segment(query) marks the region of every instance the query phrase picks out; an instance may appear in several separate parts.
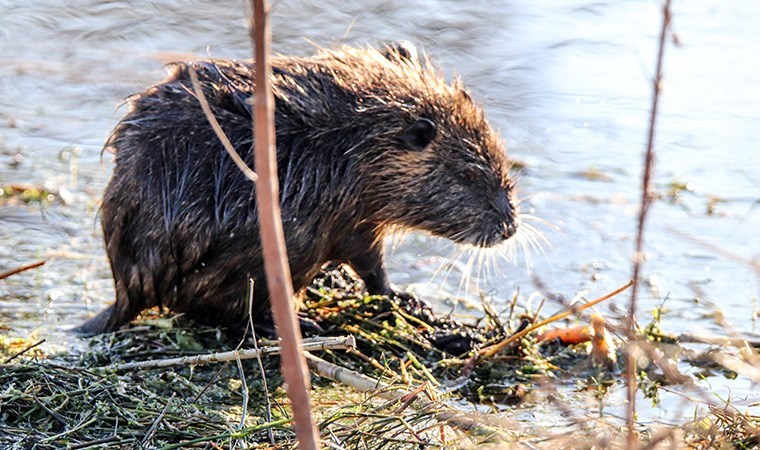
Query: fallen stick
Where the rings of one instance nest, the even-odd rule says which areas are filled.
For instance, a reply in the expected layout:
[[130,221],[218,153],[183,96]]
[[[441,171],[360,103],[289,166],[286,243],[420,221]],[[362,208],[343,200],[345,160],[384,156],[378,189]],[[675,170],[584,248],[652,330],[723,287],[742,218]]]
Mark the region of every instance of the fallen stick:
[[0,273],[0,280],[7,278],[18,273],[36,268],[46,264],[47,260],[43,260],[20,266],[16,268],[8,270],[4,272]]
[[7,358],[3,364],[7,364],[16,358],[31,350],[36,347],[46,342],[46,338],[41,340],[33,344],[26,347],[20,351]]
[[511,336],[503,340],[498,343],[485,348],[481,350],[475,356],[478,360],[488,358],[492,356],[513,342],[542,327],[548,324],[584,310],[593,306],[601,302],[609,299],[631,287],[634,281],[629,281],[628,283],[612,292],[580,306],[574,307],[550,317],[542,321],[538,322]]
[[[393,401],[403,401],[408,392],[400,392],[391,390],[391,385],[351,370],[328,362],[309,353],[305,353],[306,359],[310,369],[318,375],[352,387],[361,392],[371,392],[386,400]],[[481,419],[469,413],[452,408],[441,408],[433,402],[423,397],[419,397],[410,405],[416,410],[431,413],[431,418],[437,422],[444,423],[461,430],[466,431],[490,441],[503,442],[509,440],[507,435],[502,431],[488,425],[483,424]]]
[[[103,369],[119,372],[138,369],[150,369],[184,365],[199,365],[223,362],[235,361],[239,359],[251,359],[263,355],[280,354],[281,346],[262,346],[258,350],[254,349],[237,350],[210,354],[198,355],[175,358],[143,361],[112,365],[103,367]],[[352,349],[357,345],[354,336],[335,337],[304,339],[303,346],[305,351],[317,351],[329,349]]]

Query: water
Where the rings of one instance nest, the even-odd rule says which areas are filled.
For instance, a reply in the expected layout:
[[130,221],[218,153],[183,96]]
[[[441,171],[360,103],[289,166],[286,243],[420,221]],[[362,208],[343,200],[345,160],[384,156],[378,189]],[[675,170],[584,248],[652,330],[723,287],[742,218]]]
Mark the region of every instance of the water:
[[[410,235],[389,254],[390,275],[397,284],[410,286],[445,309],[458,297],[473,302],[484,291],[502,306],[518,286],[524,300],[535,290],[568,298],[585,289],[589,298],[610,291],[629,280],[657,35],[660,23],[657,1],[603,2],[546,0],[539,2],[432,1],[318,2],[279,0],[273,10],[273,47],[282,54],[308,55],[317,45],[362,44],[407,39],[424,48],[445,70],[462,76],[503,136],[512,157],[527,164],[520,176],[520,196],[525,199],[524,208],[550,225],[537,224],[552,245],[510,262],[491,257],[483,268],[467,252],[451,264],[450,256],[459,252],[443,240]],[[0,324],[18,336],[33,333],[55,347],[79,345],[63,332],[112,299],[113,291],[96,218],[97,202],[110,173],[110,160],[99,153],[102,143],[122,112],[114,109],[124,97],[162,79],[164,62],[195,56],[248,58],[250,51],[243,2],[179,0],[150,3],[39,0],[34,2],[0,0],[0,183],[36,183],[60,191],[67,203],[44,206],[0,206],[0,268],[9,268],[42,258],[52,258],[44,268],[0,281]],[[757,336],[759,277],[743,260],[760,259],[760,150],[760,82],[756,75],[760,31],[754,19],[760,14],[760,2],[696,0],[674,3],[674,28],[681,45],[666,48],[664,89],[658,125],[655,188],[662,198],[651,208],[646,236],[645,286],[639,303],[643,314],[665,301],[665,330],[676,332],[704,329],[725,333],[724,326],[742,335]],[[753,392],[748,382],[713,379],[713,385],[744,394]],[[689,184],[691,190],[672,202],[667,195],[672,183]],[[612,302],[620,310],[627,306],[627,294]],[[650,413],[651,417],[669,417],[665,408]],[[559,304],[550,300],[543,311],[558,309]]]

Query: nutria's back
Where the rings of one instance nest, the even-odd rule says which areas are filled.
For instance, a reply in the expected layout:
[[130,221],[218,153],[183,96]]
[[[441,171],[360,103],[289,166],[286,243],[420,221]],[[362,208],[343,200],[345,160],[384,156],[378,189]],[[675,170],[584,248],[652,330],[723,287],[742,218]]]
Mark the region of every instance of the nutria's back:
[[[459,81],[449,84],[425,61],[420,62],[411,46],[393,46],[382,50],[349,47],[322,51],[310,58],[277,57],[273,61],[277,155],[283,223],[295,290],[307,285],[326,261],[349,263],[364,280],[370,293],[393,294],[383,266],[382,239],[393,228],[413,228],[476,246],[494,246],[515,234],[516,212],[504,147]],[[102,219],[106,245],[115,281],[116,303],[79,328],[86,334],[116,329],[146,308],[160,304],[211,324],[236,325],[246,321],[245,295],[247,278],[255,279],[254,314],[260,314],[268,305],[253,184],[236,168],[209,125],[193,92],[188,70],[195,70],[216,118],[245,162],[253,166],[250,99],[253,88],[253,66],[248,62],[212,60],[173,65],[168,79],[129,100],[130,109],[106,143],[116,153],[116,167],[103,199]]]

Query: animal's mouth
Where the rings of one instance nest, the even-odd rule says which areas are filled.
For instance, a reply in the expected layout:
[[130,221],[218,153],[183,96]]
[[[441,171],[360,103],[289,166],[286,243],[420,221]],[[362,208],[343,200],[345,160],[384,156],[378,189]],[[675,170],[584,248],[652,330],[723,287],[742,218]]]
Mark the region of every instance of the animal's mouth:
[[515,219],[511,218],[509,220],[498,224],[496,228],[482,241],[480,247],[489,248],[500,244],[508,240],[517,234],[517,232],[519,225]]
[[482,240],[482,243],[478,246],[487,248],[495,246],[511,238],[516,235],[519,226],[517,205],[513,198],[510,189],[504,188],[490,204],[493,208],[488,217],[487,223],[490,223],[486,227],[485,235]]
[[481,248],[491,248],[500,245],[513,237],[517,234],[519,226],[519,220],[512,218],[492,226],[483,228],[483,224],[472,224],[474,228],[465,233],[458,233],[454,236],[450,238],[459,244]]

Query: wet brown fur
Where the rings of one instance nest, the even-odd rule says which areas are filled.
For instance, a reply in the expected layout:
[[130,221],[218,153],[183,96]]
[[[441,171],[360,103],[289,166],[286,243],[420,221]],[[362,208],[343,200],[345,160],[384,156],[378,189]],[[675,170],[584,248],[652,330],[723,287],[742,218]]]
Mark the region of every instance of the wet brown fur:
[[[272,60],[278,168],[283,223],[295,291],[307,285],[327,261],[349,263],[373,293],[393,294],[383,267],[383,239],[392,228],[416,229],[467,244],[486,247],[501,243],[515,233],[516,211],[504,147],[459,80],[449,84],[427,59],[420,60],[412,47],[396,45],[381,49],[348,47],[321,51],[309,58],[277,57]],[[253,186],[231,161],[209,125],[193,92],[188,70],[194,70],[216,117],[242,158],[253,167],[250,103],[254,77],[251,62],[211,60],[173,64],[167,80],[129,99],[130,110],[112,132],[106,147],[115,152],[116,166],[103,200],[102,219],[106,247],[115,281],[116,302],[78,329],[89,334],[117,329],[145,309],[158,304],[211,324],[234,326],[246,322],[245,294],[247,277],[255,279],[254,314],[262,314],[268,305]]]

